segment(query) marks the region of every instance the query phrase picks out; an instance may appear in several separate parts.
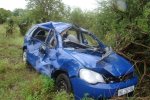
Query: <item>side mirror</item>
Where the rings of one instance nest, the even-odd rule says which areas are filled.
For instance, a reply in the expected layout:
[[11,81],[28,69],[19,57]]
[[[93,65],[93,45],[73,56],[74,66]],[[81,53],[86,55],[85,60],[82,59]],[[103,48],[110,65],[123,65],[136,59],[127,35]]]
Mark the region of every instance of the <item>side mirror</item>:
[[46,52],[46,45],[44,44],[39,48],[39,52],[43,54],[47,53]]

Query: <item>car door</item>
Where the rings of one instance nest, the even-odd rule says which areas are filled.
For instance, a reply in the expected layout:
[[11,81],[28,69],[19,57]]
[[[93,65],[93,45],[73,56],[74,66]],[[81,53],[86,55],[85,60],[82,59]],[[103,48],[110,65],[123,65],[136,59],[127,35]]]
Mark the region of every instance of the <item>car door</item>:
[[46,38],[48,35],[48,31],[44,29],[40,28],[37,28],[33,33],[33,34],[29,41],[28,46],[28,53],[27,51],[28,55],[28,58],[31,65],[36,68],[36,62],[38,59],[39,53],[39,49],[43,43],[44,43]]
[[39,50],[39,58],[36,64],[37,68],[37,70],[43,74],[48,75],[46,76],[51,76],[51,74],[54,69],[53,64],[52,64],[55,59],[56,61],[56,50],[57,44],[55,34],[53,30],[51,30],[44,44],[43,43],[40,49],[42,50]]

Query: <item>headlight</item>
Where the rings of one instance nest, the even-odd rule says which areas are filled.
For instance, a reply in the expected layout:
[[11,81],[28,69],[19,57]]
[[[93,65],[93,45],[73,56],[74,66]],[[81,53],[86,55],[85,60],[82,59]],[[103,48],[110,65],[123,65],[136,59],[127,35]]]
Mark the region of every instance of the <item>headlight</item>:
[[94,84],[101,82],[99,83],[105,83],[104,79],[102,75],[93,71],[86,69],[81,69],[79,73],[80,78],[84,80],[89,83]]

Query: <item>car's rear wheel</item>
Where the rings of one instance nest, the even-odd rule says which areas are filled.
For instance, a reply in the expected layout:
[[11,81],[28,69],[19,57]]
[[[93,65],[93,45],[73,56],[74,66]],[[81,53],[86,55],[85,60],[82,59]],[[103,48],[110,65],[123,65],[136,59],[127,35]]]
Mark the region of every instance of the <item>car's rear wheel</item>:
[[22,59],[25,64],[27,61],[27,54],[26,50],[23,50],[23,52]]
[[56,85],[57,91],[66,91],[67,93],[71,93],[71,89],[72,90],[69,78],[66,74],[62,74],[58,75],[58,77],[56,79]]
[[27,50],[25,49],[24,51],[23,49],[22,60],[24,63],[26,67],[27,68],[31,69],[31,66],[27,60]]

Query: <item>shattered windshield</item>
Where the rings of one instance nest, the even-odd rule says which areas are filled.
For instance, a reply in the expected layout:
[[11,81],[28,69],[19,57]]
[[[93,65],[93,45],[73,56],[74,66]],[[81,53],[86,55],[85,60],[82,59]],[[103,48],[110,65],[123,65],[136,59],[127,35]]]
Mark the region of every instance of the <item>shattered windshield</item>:
[[91,49],[98,48],[99,46],[99,44],[97,40],[95,39],[94,38],[91,34],[83,31],[72,28],[68,30],[61,33],[61,34],[63,41],[63,47],[66,48],[81,49],[86,49],[90,48]]

